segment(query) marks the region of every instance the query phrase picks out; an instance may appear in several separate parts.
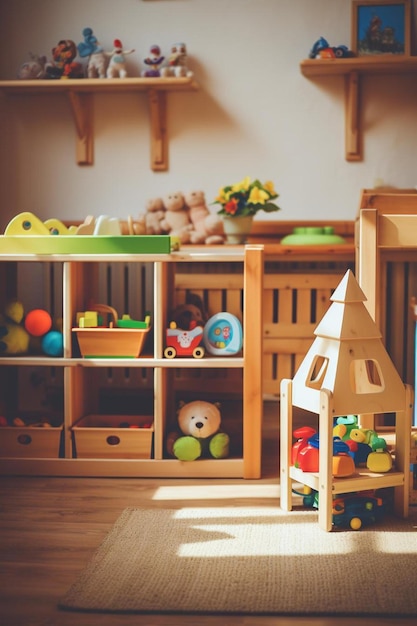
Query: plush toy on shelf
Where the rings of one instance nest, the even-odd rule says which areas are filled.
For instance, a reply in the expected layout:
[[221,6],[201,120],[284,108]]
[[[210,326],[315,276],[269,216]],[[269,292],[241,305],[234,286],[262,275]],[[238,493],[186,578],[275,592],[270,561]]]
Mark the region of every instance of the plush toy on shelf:
[[60,40],[56,46],[52,50],[52,55],[54,64],[46,68],[46,77],[53,79],[83,78],[84,77],[82,65],[74,60],[77,55],[77,48],[75,44],[72,40],[66,39],[64,40]]
[[145,234],[153,234],[157,235],[166,234],[167,231],[163,228],[162,224],[165,217],[165,209],[162,197],[157,197],[147,201],[146,206],[146,211],[144,215],[145,227]]
[[20,67],[18,72],[17,77],[22,80],[28,80],[41,79],[45,78],[46,74],[46,68],[51,65],[47,60],[46,56],[40,56],[29,53],[30,60],[23,63]]
[[63,337],[62,330],[57,328],[52,328],[53,322],[49,313],[43,309],[32,309],[25,314],[23,304],[18,300],[12,300],[6,305],[3,316],[0,313],[0,354],[4,355],[15,356],[30,353],[42,352],[50,356],[59,357],[63,355]]
[[179,237],[181,244],[188,243],[190,242],[190,233],[192,229],[192,225],[190,221],[188,208],[185,203],[184,197],[181,192],[177,192],[165,195],[163,198],[163,202],[165,209],[165,216],[161,223],[161,226],[163,230],[172,236]]
[[106,73],[108,58],[103,48],[93,33],[93,30],[89,27],[85,27],[82,32],[84,38],[83,42],[79,43],[77,47],[79,55],[82,58],[88,57],[87,72],[88,78],[106,78]]
[[23,304],[17,300],[11,300],[6,306],[4,310],[4,314],[0,315],[0,354],[5,355],[18,355],[27,353],[29,349],[30,335],[23,325],[24,311]]
[[171,53],[168,60],[168,66],[161,69],[161,76],[166,77],[170,76],[177,77],[192,77],[194,73],[187,68],[187,48],[185,43],[177,43],[172,45],[171,49]]
[[226,458],[229,454],[230,436],[220,430],[221,422],[220,404],[198,400],[187,403],[181,402],[177,417],[180,433],[176,432],[170,433],[167,440],[167,449],[169,454],[182,461],[193,461],[202,457],[219,459]]
[[202,299],[198,294],[191,292],[187,293],[186,302],[178,305],[170,312],[170,319],[175,322],[176,326],[182,329],[189,330],[192,324],[204,327],[208,319],[208,314],[206,310]]
[[110,57],[110,61],[106,72],[107,78],[127,78],[127,73],[125,57],[126,56],[136,51],[133,49],[127,50],[123,50],[123,46],[120,39],[115,39],[113,43],[114,44],[114,48],[112,52],[106,54]]
[[164,56],[161,56],[161,51],[159,45],[152,45],[150,49],[150,56],[145,59],[144,58],[144,62],[150,69],[143,70],[141,74],[144,77],[160,77],[161,75],[160,69],[159,69],[165,58]]
[[193,229],[190,233],[190,243],[195,244],[223,244],[225,240],[223,226],[223,222],[219,216],[210,212],[205,201],[205,195],[203,191],[196,190],[188,192],[184,196],[185,202],[189,210],[189,216]]

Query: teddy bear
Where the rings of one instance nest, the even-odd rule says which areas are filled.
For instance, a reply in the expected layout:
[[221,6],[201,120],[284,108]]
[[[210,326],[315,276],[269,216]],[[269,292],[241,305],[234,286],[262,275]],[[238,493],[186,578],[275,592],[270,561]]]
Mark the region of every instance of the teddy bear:
[[161,226],[164,231],[172,236],[178,237],[181,244],[188,243],[190,242],[190,233],[192,229],[192,225],[190,221],[188,208],[185,203],[183,194],[180,192],[176,192],[167,195],[163,197],[163,202],[165,209],[165,214],[164,218],[161,222]]
[[178,305],[174,310],[170,312],[170,318],[176,325],[176,327],[185,330],[191,330],[193,326],[199,326],[204,327],[208,319],[208,314],[205,308],[202,300],[200,296],[192,292],[188,292],[186,298],[186,302]]
[[189,191],[184,195],[184,199],[189,211],[189,216],[193,229],[190,234],[190,243],[195,244],[205,243],[206,244],[220,244],[224,243],[225,239],[222,220],[217,215],[210,212],[206,204],[204,191]]
[[165,218],[165,209],[164,204],[162,198],[159,197],[148,200],[146,204],[146,211],[144,216],[145,222],[145,230],[146,234],[153,234],[157,235],[166,234],[166,232],[162,226],[162,223]]
[[181,402],[177,414],[177,420],[180,432],[169,433],[167,444],[168,452],[173,456],[182,461],[193,461],[202,457],[211,457],[217,459],[226,458],[229,454],[230,436],[220,430],[221,422],[220,404],[199,400],[187,403]]

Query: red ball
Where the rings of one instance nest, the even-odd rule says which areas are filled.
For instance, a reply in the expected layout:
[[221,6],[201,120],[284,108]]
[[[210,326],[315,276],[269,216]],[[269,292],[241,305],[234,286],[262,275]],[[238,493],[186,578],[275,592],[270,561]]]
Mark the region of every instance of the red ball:
[[50,314],[46,310],[40,309],[35,309],[26,314],[24,325],[27,331],[30,335],[37,337],[42,336],[48,332],[51,328],[52,324],[52,320]]

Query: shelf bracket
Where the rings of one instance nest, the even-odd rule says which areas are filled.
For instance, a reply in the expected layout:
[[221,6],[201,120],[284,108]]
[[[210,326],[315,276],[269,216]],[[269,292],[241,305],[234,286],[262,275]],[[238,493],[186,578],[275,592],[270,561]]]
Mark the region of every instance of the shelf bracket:
[[93,94],[89,93],[80,93],[69,89],[68,96],[75,123],[77,135],[76,154],[76,160],[78,165],[93,165]]
[[345,76],[345,157],[347,161],[361,161],[363,157],[362,152],[362,139],[360,126],[359,111],[360,85],[358,72],[353,71]]
[[148,98],[150,110],[151,142],[151,169],[154,171],[164,171],[168,170],[168,149],[166,127],[166,92],[161,90],[149,89]]

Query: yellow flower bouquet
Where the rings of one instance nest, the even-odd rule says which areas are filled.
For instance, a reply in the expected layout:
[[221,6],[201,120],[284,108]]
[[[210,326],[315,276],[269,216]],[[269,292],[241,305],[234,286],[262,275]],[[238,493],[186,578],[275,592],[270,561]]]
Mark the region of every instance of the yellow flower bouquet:
[[259,211],[271,212],[280,210],[280,207],[270,201],[278,197],[278,195],[274,188],[274,184],[270,181],[262,183],[257,179],[252,181],[250,177],[245,177],[243,180],[235,184],[226,186],[219,190],[219,194],[213,204],[220,204],[221,208],[217,211],[219,215],[231,217],[236,217],[253,216]]

